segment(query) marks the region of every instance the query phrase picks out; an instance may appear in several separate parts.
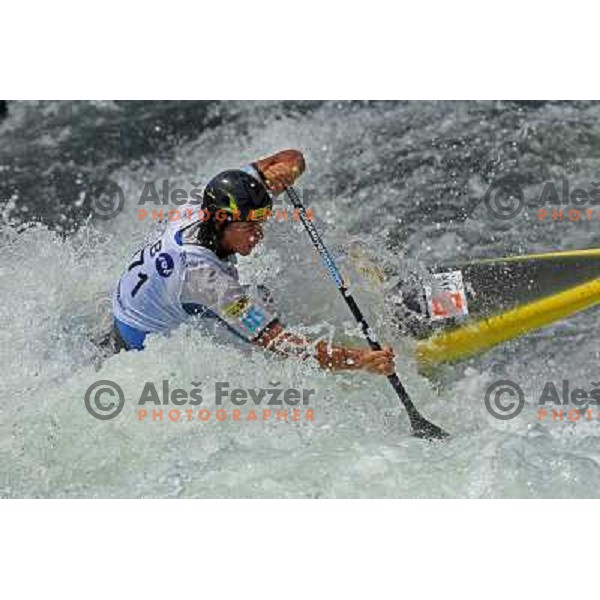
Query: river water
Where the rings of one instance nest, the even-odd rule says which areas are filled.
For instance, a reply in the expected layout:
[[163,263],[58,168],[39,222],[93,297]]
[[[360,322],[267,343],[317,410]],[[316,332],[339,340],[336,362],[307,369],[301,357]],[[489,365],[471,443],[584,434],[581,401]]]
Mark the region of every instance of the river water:
[[[161,226],[138,216],[138,199],[147,181],[187,190],[218,172],[286,147],[302,149],[309,167],[301,183],[326,240],[343,264],[349,244],[359,244],[386,265],[598,246],[598,222],[539,222],[528,211],[511,221],[494,220],[481,201],[488,184],[507,174],[529,187],[566,177],[583,188],[600,179],[600,103],[436,102],[377,103],[13,102],[0,126],[0,200],[2,207],[0,281],[0,496],[9,497],[597,497],[600,489],[600,432],[598,420],[538,420],[534,396],[546,380],[589,388],[598,377],[597,313],[593,310],[426,378],[417,372],[409,341],[401,338],[382,314],[383,291],[358,280],[355,292],[381,338],[395,346],[399,373],[420,411],[452,433],[450,441],[433,445],[410,436],[407,422],[386,379],[360,373],[326,374],[311,367],[203,336],[190,323],[167,337],[152,338],[143,353],[122,353],[100,363],[92,338],[107,320],[108,296],[131,256]],[[299,222],[268,224],[265,242],[256,255],[240,262],[242,278],[271,288],[285,322],[315,335],[335,335],[358,345],[363,343]],[[266,388],[277,382],[286,387],[314,390],[314,421],[294,420],[216,420],[214,385],[225,380],[234,388]],[[163,383],[186,389],[201,381],[208,420],[170,421],[137,420],[137,403],[146,382]],[[483,398],[489,384],[507,378],[521,384],[528,400],[521,414],[513,420],[497,421],[487,412]],[[122,414],[108,422],[92,418],[84,406],[85,391],[96,380],[116,381],[127,397]],[[104,222],[93,217],[85,193],[91,181],[112,179],[125,191],[125,209],[115,218]]]

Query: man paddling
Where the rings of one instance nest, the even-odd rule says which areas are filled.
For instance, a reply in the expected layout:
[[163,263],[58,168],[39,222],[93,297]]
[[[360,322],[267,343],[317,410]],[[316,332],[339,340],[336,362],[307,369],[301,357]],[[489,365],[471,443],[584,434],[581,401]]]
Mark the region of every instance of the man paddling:
[[202,208],[190,221],[169,224],[161,238],[138,252],[121,277],[113,298],[114,323],[110,341],[115,350],[142,350],[148,334],[167,333],[195,315],[218,328],[225,328],[245,341],[280,354],[305,360],[313,356],[322,368],[337,370],[359,369],[388,376],[394,373],[394,353],[390,346],[378,351],[329,345],[322,341],[314,344],[308,338],[287,331],[264,293],[262,298],[252,298],[246,287],[240,284],[235,262],[235,255],[249,256],[263,237],[263,223],[272,208],[272,196],[281,193],[305,171],[305,162],[301,152],[294,150],[285,150],[254,162],[239,170],[224,171],[213,178],[204,189]]

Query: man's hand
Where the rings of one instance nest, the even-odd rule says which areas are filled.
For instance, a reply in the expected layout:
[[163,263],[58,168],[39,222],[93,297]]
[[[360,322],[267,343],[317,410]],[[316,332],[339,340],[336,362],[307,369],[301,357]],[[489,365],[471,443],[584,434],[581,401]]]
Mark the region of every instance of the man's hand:
[[264,177],[268,189],[276,194],[284,191],[284,188],[293,184],[299,176],[303,174],[305,170],[305,162],[301,151],[291,149],[289,150],[284,150],[273,155],[256,161],[255,165]]
[[386,347],[378,351],[360,348],[352,348],[337,346],[327,346],[324,341],[317,343],[317,352],[316,357],[319,363],[323,368],[335,370],[364,370],[371,373],[388,376],[395,372],[395,367],[394,363],[395,357],[394,350],[390,347]]
[[323,339],[317,343],[313,353],[311,341],[303,336],[286,331],[279,321],[275,321],[265,329],[256,343],[261,346],[279,354],[304,360],[312,355],[323,369],[336,371],[343,370],[356,370],[361,369],[376,374],[388,376],[393,374],[395,370],[394,360],[395,356],[393,349],[388,346],[379,351],[374,351],[369,349],[334,346],[328,345]]
[[384,347],[381,351],[367,350],[361,350],[362,355],[359,359],[359,368],[372,373],[388,376],[393,374],[395,370],[394,360],[395,356],[393,349],[390,347]]

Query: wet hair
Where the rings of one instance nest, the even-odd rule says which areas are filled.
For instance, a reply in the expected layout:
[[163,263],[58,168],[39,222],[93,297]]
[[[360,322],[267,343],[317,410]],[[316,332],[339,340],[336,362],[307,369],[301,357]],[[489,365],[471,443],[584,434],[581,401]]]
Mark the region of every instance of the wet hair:
[[219,243],[219,239],[223,231],[229,224],[229,222],[220,222],[218,228],[216,223],[213,219],[209,219],[198,223],[198,229],[196,237],[196,240],[198,244],[212,251],[220,258],[225,258],[231,255],[231,252],[225,252]]

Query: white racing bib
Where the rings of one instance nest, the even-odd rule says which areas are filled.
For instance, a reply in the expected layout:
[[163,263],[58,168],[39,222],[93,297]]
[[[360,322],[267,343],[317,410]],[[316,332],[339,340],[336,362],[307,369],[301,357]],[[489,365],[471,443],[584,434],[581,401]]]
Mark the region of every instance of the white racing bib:
[[249,341],[255,340],[276,317],[264,303],[257,299],[250,299],[245,288],[240,285],[237,270],[230,261],[220,259],[210,250],[197,244],[183,243],[180,229],[169,227],[160,239],[144,247],[134,256],[120,280],[113,298],[114,315],[120,321],[143,332],[149,333],[156,332],[165,333],[175,328],[194,315],[207,319],[216,319],[238,335]]

